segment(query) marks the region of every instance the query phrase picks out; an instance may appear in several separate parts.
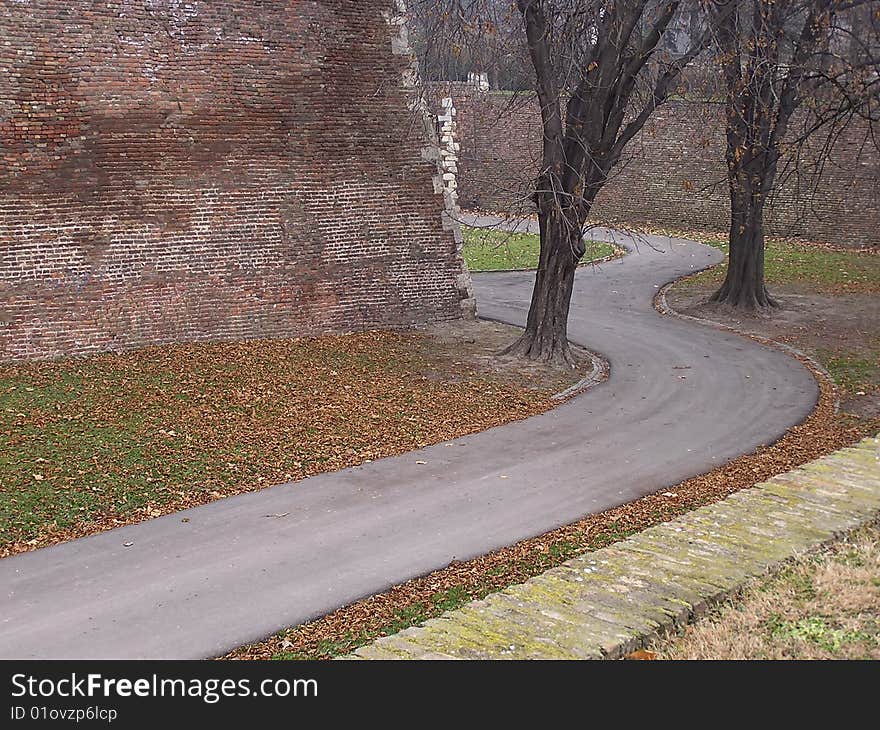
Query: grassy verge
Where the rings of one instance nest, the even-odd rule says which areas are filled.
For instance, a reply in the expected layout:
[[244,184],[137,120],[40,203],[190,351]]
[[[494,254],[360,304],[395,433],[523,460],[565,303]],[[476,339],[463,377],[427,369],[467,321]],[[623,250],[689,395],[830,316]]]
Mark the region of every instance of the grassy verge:
[[817,352],[818,358],[822,363],[839,387],[843,394],[850,396],[863,396],[878,389],[880,382],[880,340],[874,340],[873,343],[865,343],[866,349],[859,353],[830,349],[821,349]]
[[158,347],[116,356],[0,366],[0,555],[8,555],[204,503],[211,500],[403,452],[544,411],[552,406],[548,381],[535,389],[474,369],[457,350],[439,356],[420,333],[367,333],[340,337]]
[[656,642],[652,649],[661,659],[880,659],[880,527],[872,525],[817,553],[801,557],[771,577],[755,582],[734,602],[728,602],[717,608],[712,615],[687,628],[681,636]]
[[[539,238],[538,234],[509,232],[497,229],[461,226],[464,240],[463,254],[470,271],[485,271],[519,269],[534,269],[538,266],[539,250]],[[607,243],[596,241],[587,241],[587,251],[580,265],[588,264],[618,253],[618,249]]]

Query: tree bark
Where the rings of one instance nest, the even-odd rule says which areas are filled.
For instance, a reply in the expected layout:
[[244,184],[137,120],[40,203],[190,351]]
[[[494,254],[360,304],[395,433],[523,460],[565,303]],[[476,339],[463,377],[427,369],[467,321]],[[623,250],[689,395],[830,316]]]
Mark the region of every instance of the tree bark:
[[[573,367],[575,363],[567,338],[567,322],[576,268],[585,251],[582,232],[594,200],[626,145],[642,128],[656,108],[668,98],[683,68],[711,41],[711,34],[707,32],[680,57],[660,67],[649,98],[636,104],[635,115],[627,115],[637,83],[682,3],[678,0],[670,0],[654,13],[654,4],[645,0],[609,3],[598,12],[595,19],[596,38],[582,47],[579,42],[559,56],[554,37],[559,18],[589,15],[591,9],[576,3],[565,11],[544,0],[516,0],[522,14],[530,56],[535,70],[536,91],[541,110],[543,138],[541,167],[533,197],[537,207],[540,226],[540,257],[525,333],[502,353]],[[558,61],[572,53],[572,68],[561,70]],[[570,93],[561,93],[561,84],[572,88]],[[562,31],[556,38],[571,42]],[[561,100],[567,99],[564,120]],[[570,72],[579,71],[574,83]]]
[[717,292],[712,296],[710,301],[725,304],[742,310],[755,311],[777,306],[777,302],[769,295],[764,282],[764,199],[762,195],[748,194],[732,194],[731,199],[731,224],[729,236],[729,259],[725,281]]
[[540,256],[525,332],[513,343],[502,353],[573,368],[576,364],[567,337],[567,323],[576,269],[579,261],[585,253],[582,230],[576,215],[556,209],[539,212],[540,236]]

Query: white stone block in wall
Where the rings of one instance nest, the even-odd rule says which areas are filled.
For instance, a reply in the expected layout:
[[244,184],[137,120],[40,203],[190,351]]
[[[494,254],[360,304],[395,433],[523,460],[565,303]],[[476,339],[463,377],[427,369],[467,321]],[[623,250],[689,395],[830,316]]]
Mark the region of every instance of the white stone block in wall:
[[442,111],[437,115],[437,121],[439,136],[439,153],[440,165],[442,173],[441,181],[444,191],[457,209],[457,177],[458,169],[457,165],[459,146],[455,141],[457,126],[455,121],[456,111],[451,97],[446,97],[441,100]]
[[486,72],[468,72],[468,84],[480,92],[488,92],[490,87],[488,80],[488,76]]

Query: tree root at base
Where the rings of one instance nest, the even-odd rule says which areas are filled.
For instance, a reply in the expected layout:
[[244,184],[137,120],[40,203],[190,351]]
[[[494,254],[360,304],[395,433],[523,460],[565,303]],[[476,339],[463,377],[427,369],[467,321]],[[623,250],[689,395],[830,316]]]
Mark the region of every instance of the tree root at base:
[[527,331],[522,334],[515,342],[502,350],[499,354],[554,365],[568,369],[576,369],[577,363],[567,340],[555,338],[543,338]]

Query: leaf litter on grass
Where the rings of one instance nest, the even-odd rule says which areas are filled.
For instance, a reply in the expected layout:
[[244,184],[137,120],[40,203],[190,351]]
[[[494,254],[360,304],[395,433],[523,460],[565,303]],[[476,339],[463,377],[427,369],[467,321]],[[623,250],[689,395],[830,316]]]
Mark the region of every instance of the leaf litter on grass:
[[552,390],[525,386],[467,364],[467,353],[456,353],[457,359],[433,353],[426,332],[369,332],[350,335],[232,343],[172,345],[82,359],[0,366],[0,556],[5,556],[256,489],[397,454],[536,414],[552,408]]

